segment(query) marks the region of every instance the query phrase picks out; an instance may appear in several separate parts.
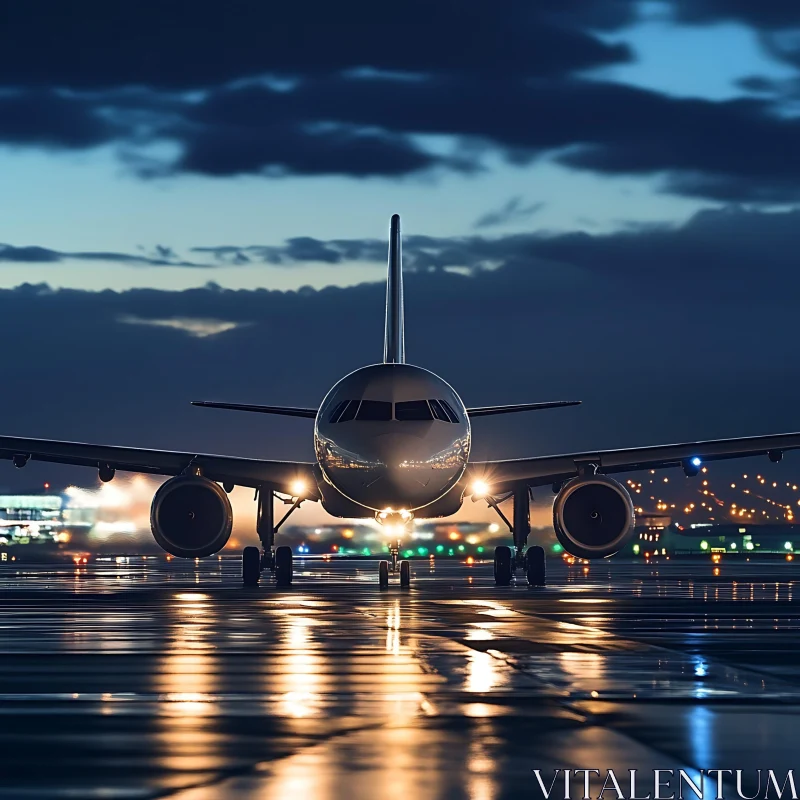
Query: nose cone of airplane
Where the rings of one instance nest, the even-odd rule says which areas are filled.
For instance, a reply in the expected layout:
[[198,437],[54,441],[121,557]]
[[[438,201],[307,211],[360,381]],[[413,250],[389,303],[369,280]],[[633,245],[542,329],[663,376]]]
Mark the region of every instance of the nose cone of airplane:
[[445,447],[435,446],[423,436],[408,432],[391,431],[358,443],[358,460],[347,461],[342,454],[356,450],[334,448],[326,454],[321,463],[330,481],[347,497],[376,510],[388,508],[410,510],[430,504],[452,487],[462,474],[467,452],[448,443]]

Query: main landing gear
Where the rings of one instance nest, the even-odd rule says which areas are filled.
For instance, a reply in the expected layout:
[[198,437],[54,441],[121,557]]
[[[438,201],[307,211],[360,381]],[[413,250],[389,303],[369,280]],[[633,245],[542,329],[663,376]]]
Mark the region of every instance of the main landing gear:
[[242,579],[244,588],[257,588],[263,571],[268,570],[272,572],[278,586],[287,587],[291,585],[293,576],[293,556],[291,548],[287,546],[274,547],[275,534],[286,520],[302,503],[303,498],[299,497],[283,501],[293,504],[281,520],[275,525],[273,504],[274,492],[261,486],[257,492],[258,507],[257,522],[257,532],[263,549],[251,546],[243,549],[242,556]]
[[[514,488],[513,492],[499,499],[494,497],[486,497],[487,503],[494,508],[508,527],[513,536],[514,546],[499,546],[495,548],[494,559],[494,575],[496,586],[509,586],[518,569],[524,569],[528,585],[537,587],[546,586],[546,563],[544,547],[535,545],[525,549],[530,531],[530,493],[528,487],[524,484]],[[513,496],[513,525],[500,510],[498,503]]]

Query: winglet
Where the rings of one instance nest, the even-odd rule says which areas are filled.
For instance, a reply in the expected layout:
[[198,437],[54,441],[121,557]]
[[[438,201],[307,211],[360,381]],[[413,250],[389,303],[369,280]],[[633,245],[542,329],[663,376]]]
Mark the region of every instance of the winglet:
[[404,314],[401,241],[400,218],[398,214],[391,216],[388,264],[384,348],[384,364],[405,364],[404,331]]

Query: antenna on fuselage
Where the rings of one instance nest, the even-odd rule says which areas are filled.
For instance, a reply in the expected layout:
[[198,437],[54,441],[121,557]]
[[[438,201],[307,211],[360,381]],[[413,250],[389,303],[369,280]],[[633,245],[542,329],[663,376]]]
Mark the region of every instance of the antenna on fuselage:
[[398,214],[391,216],[387,282],[384,351],[384,364],[405,364],[404,329],[404,315],[400,218]]

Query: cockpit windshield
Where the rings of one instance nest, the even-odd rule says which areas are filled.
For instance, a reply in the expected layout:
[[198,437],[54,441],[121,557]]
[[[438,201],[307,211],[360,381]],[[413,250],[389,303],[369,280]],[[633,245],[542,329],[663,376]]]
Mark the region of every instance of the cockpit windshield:
[[392,418],[392,403],[384,401],[362,400],[356,416],[356,421],[390,421]]
[[423,400],[417,400],[413,401],[399,402],[395,404],[395,418],[399,421],[425,421],[433,419],[433,415],[427,401]]
[[388,421],[395,420],[400,422],[415,421],[439,421],[449,423],[458,423],[458,417],[446,400],[432,399],[430,400],[416,400],[393,403],[387,401],[365,400],[345,400],[336,405],[329,418],[330,423],[356,421]]

